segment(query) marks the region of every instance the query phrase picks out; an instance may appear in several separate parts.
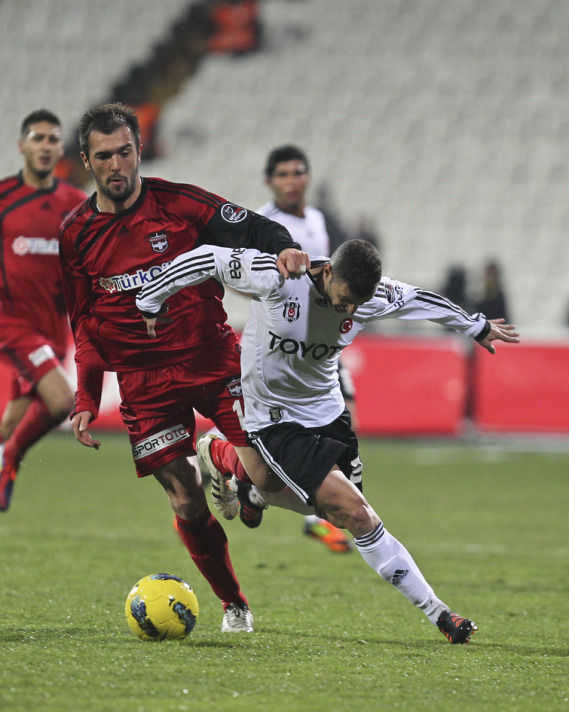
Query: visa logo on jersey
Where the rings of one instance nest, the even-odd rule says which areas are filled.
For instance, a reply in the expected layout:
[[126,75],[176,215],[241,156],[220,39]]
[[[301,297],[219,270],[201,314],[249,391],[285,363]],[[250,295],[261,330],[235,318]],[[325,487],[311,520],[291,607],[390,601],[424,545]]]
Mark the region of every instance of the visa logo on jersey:
[[170,260],[159,265],[153,266],[147,270],[140,269],[133,273],[125,273],[125,274],[99,278],[98,282],[102,288],[111,293],[138,289],[147,284],[155,277],[165,270],[171,264]]

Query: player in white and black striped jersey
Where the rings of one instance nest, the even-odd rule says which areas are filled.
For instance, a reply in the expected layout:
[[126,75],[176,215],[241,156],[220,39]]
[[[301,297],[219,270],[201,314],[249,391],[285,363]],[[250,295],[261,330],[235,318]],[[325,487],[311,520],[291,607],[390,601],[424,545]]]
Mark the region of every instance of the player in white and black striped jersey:
[[[300,279],[284,281],[277,271],[273,257],[255,251],[204,246],[176,258],[163,273],[140,291],[136,304],[147,320],[148,331],[152,336],[163,302],[173,293],[211,278],[253,296],[249,318],[242,339],[242,376],[245,407],[244,426],[261,460],[250,450],[243,466],[268,502],[285,506],[284,489],[306,505],[316,506],[337,525],[348,529],[365,562],[384,579],[391,583],[441,630],[451,643],[466,643],[476,628],[473,622],[454,613],[436,596],[405,547],[390,534],[363,495],[357,441],[347,418],[337,376],[337,363],[340,353],[370,321],[387,318],[429,319],[475,339],[491,353],[495,353],[494,340],[516,343],[520,340],[514,326],[499,320],[488,321],[483,314],[469,315],[457,305],[436,294],[386,277],[381,278],[381,261],[375,248],[368,242],[357,240],[345,242],[329,260],[314,260],[308,273]],[[219,472],[225,469],[221,451],[233,448],[224,441],[212,459]]]

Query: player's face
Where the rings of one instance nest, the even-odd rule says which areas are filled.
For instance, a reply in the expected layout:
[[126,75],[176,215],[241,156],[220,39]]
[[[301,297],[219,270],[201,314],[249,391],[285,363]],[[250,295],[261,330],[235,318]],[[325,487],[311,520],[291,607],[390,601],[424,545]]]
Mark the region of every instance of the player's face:
[[141,146],[137,149],[135,139],[130,128],[125,126],[118,129],[108,135],[94,130],[89,137],[89,156],[81,154],[86,169],[91,172],[96,185],[99,205],[103,210],[113,212],[127,208],[134,203],[140,190],[140,180],[138,174]]
[[322,282],[324,294],[336,311],[342,312],[353,315],[359,306],[363,304],[373,297],[373,293],[365,298],[357,297],[351,292],[347,283],[334,277],[331,269],[328,264],[324,269]]
[[283,162],[277,164],[271,177],[266,179],[266,183],[273,194],[275,202],[279,208],[285,212],[294,213],[302,212],[304,207],[305,195],[310,179],[306,166],[303,161],[296,159]]
[[18,141],[18,147],[23,156],[26,170],[40,178],[44,178],[51,174],[64,151],[61,131],[60,127],[45,121],[41,121],[30,125],[27,135]]

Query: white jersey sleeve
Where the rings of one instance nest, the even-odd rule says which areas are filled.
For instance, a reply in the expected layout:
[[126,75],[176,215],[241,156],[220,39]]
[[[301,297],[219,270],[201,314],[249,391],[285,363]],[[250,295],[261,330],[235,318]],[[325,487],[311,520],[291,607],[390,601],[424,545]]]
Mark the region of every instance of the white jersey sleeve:
[[180,255],[173,260],[170,265],[148,284],[143,287],[136,297],[136,306],[144,315],[156,315],[165,300],[185,287],[196,285],[212,277],[225,285],[254,297],[267,297],[282,284],[284,280],[276,265],[276,257],[253,249],[237,248],[230,248],[208,245],[204,245]]
[[388,277],[383,277],[379,285],[374,298],[358,308],[356,314],[357,318],[367,321],[395,318],[410,320],[427,320],[435,322],[461,333],[466,337],[476,337],[485,329],[487,321],[485,315],[481,313],[469,314],[456,304],[439,294],[392,279]]

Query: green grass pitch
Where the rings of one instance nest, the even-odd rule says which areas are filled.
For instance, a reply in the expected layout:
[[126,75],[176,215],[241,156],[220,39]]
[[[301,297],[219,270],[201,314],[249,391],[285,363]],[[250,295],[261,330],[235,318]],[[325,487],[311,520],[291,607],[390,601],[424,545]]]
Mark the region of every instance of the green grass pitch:
[[[249,531],[237,520],[224,523],[234,564],[255,617],[256,634],[232,636],[220,633],[222,609],[175,535],[167,498],[152,477],[137,482],[125,435],[103,433],[101,451],[82,449],[68,432],[49,435],[29,453],[17,482],[11,510],[0,514],[0,709],[15,712],[114,712],[235,711],[362,712],[366,710],[441,711],[452,710],[569,712],[569,452],[532,452],[481,444],[392,441],[363,441],[365,492],[391,532],[407,546],[439,596],[457,611],[474,619],[480,628],[468,646],[451,646],[426,618],[368,568],[357,552],[334,554],[301,534],[302,518],[275,508],[267,511],[261,529]],[[142,575],[164,570],[185,577],[195,589],[201,608],[196,630],[183,642],[144,643],[130,633],[124,615],[124,600],[130,588]]]

